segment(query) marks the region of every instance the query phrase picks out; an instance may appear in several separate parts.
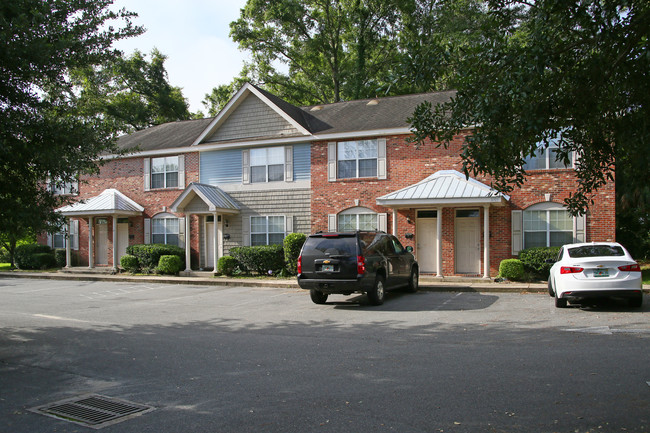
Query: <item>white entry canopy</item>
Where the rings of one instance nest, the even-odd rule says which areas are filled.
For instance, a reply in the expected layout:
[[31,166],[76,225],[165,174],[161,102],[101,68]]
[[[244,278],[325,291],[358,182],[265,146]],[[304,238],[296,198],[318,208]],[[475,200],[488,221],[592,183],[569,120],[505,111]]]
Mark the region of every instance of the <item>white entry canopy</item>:
[[443,170],[435,173],[417,183],[377,198],[376,204],[392,208],[408,208],[417,206],[438,205],[483,204],[502,205],[509,200],[509,196],[503,194],[473,178],[469,178],[455,170]]
[[143,207],[116,189],[106,189],[100,195],[84,200],[57,209],[57,211],[67,217],[78,216],[90,216],[113,215],[132,216],[141,215],[144,210]]

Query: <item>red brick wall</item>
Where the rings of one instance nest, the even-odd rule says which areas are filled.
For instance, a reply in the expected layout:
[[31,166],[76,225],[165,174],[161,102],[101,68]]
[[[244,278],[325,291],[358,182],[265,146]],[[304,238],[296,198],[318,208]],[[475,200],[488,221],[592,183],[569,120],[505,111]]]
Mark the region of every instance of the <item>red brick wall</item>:
[[[457,136],[447,149],[426,143],[418,148],[406,142],[406,136],[387,136],[387,179],[349,179],[332,182],[327,181],[327,142],[317,142],[312,147],[311,159],[312,169],[312,203],[311,207],[312,231],[328,230],[328,214],[337,214],[348,208],[355,207],[355,199],[359,200],[358,206],[367,207],[379,213],[388,213],[388,232],[392,231],[392,209],[376,205],[376,198],[418,182],[440,170],[456,170],[462,173],[461,149],[464,136]],[[492,276],[497,275],[500,261],[511,256],[511,210],[524,209],[531,205],[546,201],[545,193],[551,194],[550,201],[560,203],[576,189],[577,183],[573,170],[537,170],[528,179],[524,186],[511,192],[508,206],[490,206],[490,272]],[[596,194],[595,201],[587,216],[587,241],[615,240],[615,220],[614,183],[610,182]],[[442,266],[443,275],[452,275],[455,271],[454,242],[454,208],[445,208],[443,213]],[[415,238],[407,239],[405,233],[415,233],[415,209],[405,209],[398,212],[398,237],[403,244],[415,247]],[[483,239],[483,206],[464,206],[480,208],[480,232]],[[490,186],[490,177],[477,176],[478,180]],[[481,263],[484,256],[481,251]]]
[[[175,214],[168,209],[183,191],[179,188],[144,191],[144,157],[139,157],[126,158],[109,160],[100,169],[99,175],[81,177],[79,200],[91,198],[110,188],[116,189],[145,208],[142,216],[129,218],[130,225],[129,230],[130,239],[129,245],[140,244],[144,243],[144,219],[152,217],[163,212]],[[192,182],[199,182],[199,156],[198,152],[185,154],[185,186]],[[88,218],[79,220],[79,265],[88,266]],[[191,220],[192,227],[191,254],[193,265],[198,265],[199,256],[198,221],[198,216],[194,215]],[[108,266],[113,266],[112,217],[108,216]],[[179,218],[185,215],[176,213]]]

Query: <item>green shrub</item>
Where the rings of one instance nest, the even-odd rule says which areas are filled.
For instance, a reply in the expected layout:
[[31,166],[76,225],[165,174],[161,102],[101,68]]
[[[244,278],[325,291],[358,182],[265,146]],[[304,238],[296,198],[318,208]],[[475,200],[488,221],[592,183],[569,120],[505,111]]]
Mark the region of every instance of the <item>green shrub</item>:
[[24,244],[16,247],[15,254],[15,258],[14,256],[16,266],[20,269],[29,270],[42,269],[42,259],[34,257],[39,254],[49,254],[55,264],[49,267],[56,267],[56,261],[51,247],[46,245],[34,244]]
[[537,247],[523,250],[519,252],[519,259],[523,263],[525,271],[529,272],[544,280],[548,279],[549,274],[552,263],[545,262],[550,259],[555,260],[559,252],[560,247]]
[[64,249],[56,249],[55,251],[54,249],[54,254],[56,262],[56,266],[60,268],[65,267],[66,265],[66,250]]
[[0,249],[0,263],[9,263],[10,261],[10,255],[8,251],[3,247],[1,248]]
[[138,271],[139,267],[138,259],[135,255],[125,254],[120,259],[120,264],[123,269],[129,272],[134,273]]
[[249,271],[254,271],[261,275],[268,275],[270,271],[275,274],[279,273],[285,266],[284,259],[283,249],[282,245],[271,245],[267,246],[261,246],[239,247],[231,248],[230,255],[236,259],[240,265]]
[[228,276],[232,276],[234,272],[238,265],[237,259],[231,256],[227,255],[219,258],[217,264],[217,273]]
[[177,275],[183,267],[183,263],[179,256],[175,255],[162,255],[160,258],[159,263],[156,269],[157,273],[161,274],[170,275]]
[[179,257],[182,263],[181,268],[185,268],[185,250],[177,246],[160,244],[139,244],[137,245],[132,245],[127,247],[127,254],[137,257],[139,266],[144,272],[153,272],[159,264],[160,257],[164,255],[174,255]]
[[514,281],[519,281],[523,279],[524,273],[524,265],[520,260],[516,259],[505,259],[500,262],[499,271],[499,277]]
[[286,264],[286,268],[290,275],[295,275],[297,272],[297,261],[302,247],[306,239],[306,235],[302,233],[289,233],[285,238],[283,242],[284,250],[284,259]]
[[54,268],[58,266],[54,255],[51,251],[50,253],[37,253],[32,256],[36,267],[33,269],[41,269],[41,270]]

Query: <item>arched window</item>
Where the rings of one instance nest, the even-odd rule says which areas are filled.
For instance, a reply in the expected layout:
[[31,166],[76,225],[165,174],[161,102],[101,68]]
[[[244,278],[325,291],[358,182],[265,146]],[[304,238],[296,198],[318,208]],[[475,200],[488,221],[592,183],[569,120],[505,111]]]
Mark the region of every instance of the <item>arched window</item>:
[[338,231],[343,232],[362,230],[378,230],[379,228],[378,214],[371,209],[363,207],[355,207],[343,211],[338,214]]
[[169,213],[162,213],[153,217],[152,222],[152,243],[155,244],[179,245],[179,237],[180,229],[179,218]]

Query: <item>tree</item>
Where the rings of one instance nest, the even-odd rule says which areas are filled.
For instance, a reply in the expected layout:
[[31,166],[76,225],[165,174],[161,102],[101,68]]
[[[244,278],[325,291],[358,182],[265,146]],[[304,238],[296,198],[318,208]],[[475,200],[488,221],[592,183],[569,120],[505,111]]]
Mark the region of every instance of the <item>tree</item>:
[[593,193],[613,177],[617,156],[628,155],[638,161],[627,175],[645,188],[650,183],[648,157],[650,133],[650,59],[648,31],[650,27],[650,3],[642,0],[541,0],[534,2],[489,1],[488,13],[479,36],[467,50],[452,82],[458,92],[451,102],[435,107],[425,104],[417,108],[410,119],[417,144],[428,138],[445,146],[460,130],[473,127],[472,134],[466,138],[462,155],[466,175],[482,173],[493,176],[496,189],[506,192],[525,183],[524,158],[533,155],[540,143],[544,148],[560,134],[558,158],[568,163],[572,151],[578,154],[576,169],[578,188],[565,203],[571,214],[583,213],[592,200]]
[[[250,74],[268,90],[293,103],[300,105],[335,102],[343,100],[375,96],[378,88],[384,85],[392,64],[397,58],[396,34],[399,23],[399,13],[410,0],[308,0],[300,2],[292,0],[248,0],[240,18],[231,24],[231,37],[243,49],[251,51],[253,60],[248,66]],[[286,72],[282,71],[281,65],[286,65]]]
[[120,55],[110,59],[101,66],[90,65],[84,68],[72,71],[73,82],[81,89],[77,104],[83,107],[87,115],[101,114],[107,122],[111,122],[116,130],[127,132],[144,129],[151,126],[177,120],[188,120],[191,116],[187,103],[180,88],[170,85],[164,64],[166,57],[155,48],[151,53],[151,61],[147,60],[145,55],[136,50],[129,58]]
[[[142,29],[132,25],[131,19],[135,14],[123,10],[115,12],[109,10],[110,0],[16,0],[0,3],[0,109],[0,230],[9,243],[12,251],[16,241],[29,231],[54,230],[62,223],[53,209],[65,201],[46,187],[48,179],[54,182],[72,182],[81,174],[98,172],[97,162],[101,153],[116,151],[113,131],[98,117],[86,117],[75,104],[74,90],[69,76],[72,70],[101,64],[116,56],[117,52],[110,47],[114,41],[140,34]],[[117,23],[124,26],[118,29],[108,25]]]

